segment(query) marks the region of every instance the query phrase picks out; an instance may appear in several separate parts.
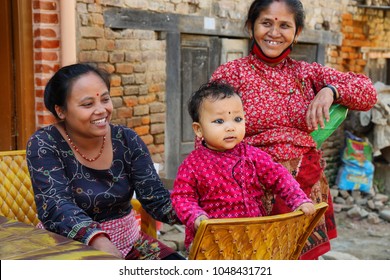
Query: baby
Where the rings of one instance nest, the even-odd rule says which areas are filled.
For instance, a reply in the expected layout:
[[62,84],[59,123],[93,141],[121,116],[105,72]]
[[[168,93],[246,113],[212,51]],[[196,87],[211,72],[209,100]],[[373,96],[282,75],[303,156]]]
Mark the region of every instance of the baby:
[[245,131],[245,116],[241,99],[232,87],[227,84],[212,82],[201,86],[191,97],[188,104],[189,113],[193,121],[192,127],[196,135],[201,142],[195,150],[190,153],[179,167],[173,190],[171,195],[173,206],[178,216],[186,227],[185,245],[187,250],[192,242],[199,224],[203,219],[220,218],[257,217],[267,215],[262,200],[266,189],[280,195],[292,210],[300,209],[307,215],[314,214],[315,208],[311,201],[301,189],[299,185],[289,172],[281,164],[274,162],[268,154],[243,142]]

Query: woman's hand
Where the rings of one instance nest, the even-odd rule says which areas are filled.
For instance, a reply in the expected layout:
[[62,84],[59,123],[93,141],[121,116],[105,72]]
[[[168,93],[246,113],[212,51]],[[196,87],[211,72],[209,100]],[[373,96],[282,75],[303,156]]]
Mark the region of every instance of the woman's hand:
[[296,210],[302,210],[302,212],[306,215],[311,215],[315,213],[315,209],[314,204],[309,202],[310,203],[304,203],[299,206]]
[[116,248],[116,247],[105,235],[101,234],[95,237],[94,237],[92,241],[89,245],[93,247],[98,250],[106,252],[115,256],[121,259],[123,259],[122,253]]
[[313,100],[309,105],[306,117],[306,122],[309,129],[317,130],[319,124],[321,128],[325,128],[325,119],[327,123],[330,118],[329,113],[329,109],[333,102],[334,102],[333,97],[333,92],[329,87],[324,87],[318,92]]

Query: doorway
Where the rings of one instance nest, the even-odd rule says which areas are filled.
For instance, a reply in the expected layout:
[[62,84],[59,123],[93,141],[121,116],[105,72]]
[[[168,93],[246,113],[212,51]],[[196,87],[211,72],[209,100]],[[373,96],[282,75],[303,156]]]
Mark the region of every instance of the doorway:
[[31,1],[15,0],[5,0],[0,2],[0,59],[2,66],[0,69],[0,83],[2,86],[0,108],[0,112],[2,112],[2,120],[0,123],[0,150],[8,150],[25,149],[28,138],[35,130],[34,95],[33,79],[32,14]]
[[210,79],[211,75],[219,65],[230,60],[247,55],[248,43],[246,39],[239,39],[225,38],[217,36],[211,36],[184,34],[179,34],[176,40],[168,41],[168,48],[172,45],[179,45],[180,49],[175,52],[176,56],[180,54],[179,59],[168,59],[168,61],[176,61],[176,65],[170,64],[172,68],[180,69],[177,74],[175,81],[177,90],[169,90],[173,87],[168,82],[167,91],[167,139],[165,143],[166,149],[166,157],[165,170],[167,178],[176,178],[177,168],[184,159],[194,148],[194,142],[195,136],[192,127],[192,121],[187,110],[187,102],[191,94]]
[[[168,61],[170,61],[168,68],[167,97],[167,120],[165,150],[166,154],[165,169],[165,176],[168,178],[175,178],[179,166],[184,159],[194,148],[194,141],[195,137],[192,127],[192,122],[187,110],[187,102],[191,93],[198,89],[200,85],[206,82],[210,79],[211,75],[218,66],[228,61],[248,55],[249,43],[247,39],[242,39],[213,36],[182,34],[171,34],[167,37],[168,55]],[[309,44],[301,43],[294,46],[294,53],[290,56],[297,60],[303,60],[309,62],[319,61],[320,54],[318,44]],[[175,73],[173,69],[181,69]]]

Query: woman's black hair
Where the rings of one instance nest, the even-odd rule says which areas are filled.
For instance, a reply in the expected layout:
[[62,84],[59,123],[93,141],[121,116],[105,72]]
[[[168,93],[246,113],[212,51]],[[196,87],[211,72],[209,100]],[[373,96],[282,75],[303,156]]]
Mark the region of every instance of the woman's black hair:
[[60,68],[52,77],[47,84],[45,88],[44,95],[44,103],[47,109],[58,119],[59,118],[55,109],[55,105],[56,105],[66,110],[66,101],[69,93],[71,92],[74,82],[81,77],[81,76],[91,72],[95,74],[100,77],[107,87],[108,90],[110,90],[110,79],[109,74],[105,71],[101,69],[95,67],[89,64],[83,63],[77,63]]
[[284,2],[288,6],[290,10],[294,15],[295,22],[296,28],[297,33],[300,28],[303,29],[305,24],[305,12],[301,1],[297,0],[256,0],[252,2],[252,3],[248,11],[247,20],[246,18],[245,26],[249,32],[254,26],[256,20],[262,12],[268,8],[273,2]]
[[188,111],[194,123],[195,122],[199,122],[200,117],[199,110],[201,106],[203,101],[208,98],[214,101],[216,100],[220,100],[225,98],[229,98],[235,95],[239,96],[235,90],[232,86],[228,84],[223,82],[214,81],[212,82],[206,83],[200,86],[200,88],[192,94],[188,102]]

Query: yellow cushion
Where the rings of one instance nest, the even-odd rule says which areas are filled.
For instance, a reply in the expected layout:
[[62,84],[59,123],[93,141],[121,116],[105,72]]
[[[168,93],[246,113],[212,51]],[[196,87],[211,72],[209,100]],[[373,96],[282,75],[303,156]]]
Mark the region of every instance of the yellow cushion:
[[25,150],[13,151],[0,152],[0,206],[0,215],[29,224],[35,225],[39,222],[37,214],[33,191],[25,157]]
[[[35,203],[33,190],[25,156],[26,156],[26,150],[18,150],[16,151],[8,151],[0,152],[0,215],[29,224],[35,225],[39,222]],[[157,237],[156,222],[142,207],[138,200],[134,199],[131,201],[135,211],[139,212],[141,216],[141,230],[152,237]]]

